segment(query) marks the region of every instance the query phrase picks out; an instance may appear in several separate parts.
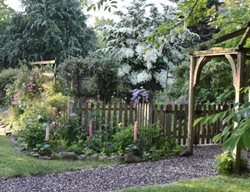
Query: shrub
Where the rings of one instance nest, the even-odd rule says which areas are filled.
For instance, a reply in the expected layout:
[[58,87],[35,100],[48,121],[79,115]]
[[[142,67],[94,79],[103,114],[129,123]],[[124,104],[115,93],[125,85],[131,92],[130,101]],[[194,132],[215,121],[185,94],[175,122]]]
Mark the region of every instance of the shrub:
[[47,144],[36,144],[36,147],[32,149],[34,150],[34,151],[39,153],[39,154],[44,156],[48,156],[52,154],[52,149],[50,145],[46,143]]
[[32,101],[40,96],[43,91],[42,83],[44,82],[44,78],[41,76],[39,71],[30,71],[27,67],[23,67],[22,69],[18,71],[16,78],[13,84],[9,85],[6,91],[6,94],[8,98],[11,103],[15,108],[17,112],[17,114],[21,114],[30,106]]
[[1,105],[6,104],[6,91],[7,85],[12,84],[14,82],[16,74],[17,74],[17,69],[9,68],[8,69],[4,69],[4,70],[0,72],[0,103]]
[[80,140],[85,140],[85,135],[86,129],[81,125],[81,121],[79,117],[75,116],[71,116],[73,117],[61,117],[61,118],[56,129],[56,133],[61,139],[65,140],[68,146],[69,146],[76,142]]
[[42,94],[43,99],[45,103],[49,106],[53,108],[55,108],[59,111],[62,111],[65,107],[68,101],[69,101],[69,97],[62,94],[64,93],[60,92],[58,91],[60,90],[56,90],[57,84],[54,84],[54,82],[47,82],[42,85],[44,89],[44,92]]
[[112,136],[110,132],[106,131],[97,130],[99,131],[95,131],[93,137],[91,138],[87,138],[86,142],[84,143],[85,149],[90,150],[93,152],[102,154],[110,156],[111,155],[115,152],[115,147],[113,143],[112,142]]
[[[216,157],[215,160],[215,167],[217,171],[221,174],[229,174],[233,172],[234,159],[232,153],[228,151],[226,151]],[[243,158],[241,158],[240,163],[240,171],[246,171],[247,169],[247,160]]]
[[133,126],[131,125],[127,126],[129,127],[125,127],[123,126],[119,127],[113,137],[113,142],[115,146],[117,149],[118,153],[123,154],[124,154],[125,150],[127,146],[132,144],[133,142]]
[[27,110],[20,116],[19,123],[20,130],[18,132],[18,136],[22,138],[22,141],[26,143],[28,148],[33,149],[34,147],[35,149],[37,144],[44,144],[45,142],[45,133],[46,127],[50,126],[50,122],[52,121],[52,116],[49,112],[47,108],[43,107],[44,108],[40,107],[34,106]]
[[182,148],[176,144],[175,139],[171,137],[161,136],[160,134],[160,130],[157,126],[153,125],[149,125],[146,127],[138,127],[138,139],[137,143],[133,143],[133,126],[131,125],[127,127],[120,127],[115,134],[113,138],[113,142],[118,151],[118,153],[123,155],[124,154],[128,152],[132,152],[135,155],[142,158],[144,160],[156,160],[170,155],[174,155],[180,152]]

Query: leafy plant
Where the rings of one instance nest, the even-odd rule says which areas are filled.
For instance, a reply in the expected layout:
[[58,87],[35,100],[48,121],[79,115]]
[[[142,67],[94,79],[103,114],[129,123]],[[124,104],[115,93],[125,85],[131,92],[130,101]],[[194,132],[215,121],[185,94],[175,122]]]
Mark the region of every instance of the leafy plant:
[[6,100],[6,89],[8,84],[12,84],[14,82],[16,74],[17,74],[17,69],[9,68],[8,69],[4,69],[4,70],[0,72],[0,104],[4,104],[9,103]]
[[44,82],[44,80],[39,70],[30,71],[27,66],[23,66],[18,72],[16,77],[14,83],[7,86],[6,94],[9,99],[11,103],[16,109],[16,111],[21,113],[25,111],[29,106],[31,102],[35,98],[39,97],[44,90],[42,86]]
[[227,174],[232,172],[233,166],[233,162],[234,162],[232,154],[229,152],[225,152],[219,155],[215,158],[215,167],[217,171],[221,174]]
[[125,149],[126,154],[127,153],[132,152],[133,154],[134,155],[138,157],[142,156],[143,152],[143,151],[140,145],[138,144],[132,144],[128,145]]
[[69,117],[61,117],[61,118],[56,129],[56,133],[55,134],[62,139],[66,141],[67,145],[69,146],[75,142],[76,142],[80,140],[84,140],[85,138],[85,130],[83,126],[81,124],[80,118],[76,116],[73,116]]
[[[242,149],[246,149],[246,150],[250,149],[250,103],[247,103],[243,104],[236,104],[232,109],[212,115],[206,117],[202,117],[195,120],[194,123],[194,127],[198,124],[204,125],[205,124],[212,124],[218,121],[222,122],[223,126],[224,127],[222,132],[216,135],[213,139],[214,142],[222,142],[222,146],[226,149],[224,150],[232,151],[234,150],[236,146],[238,146]],[[234,124],[232,123],[235,122]]]
[[[221,174],[228,174],[233,172],[233,168],[234,160],[232,153],[228,152],[230,151],[226,151],[216,157],[215,160],[215,167],[217,171]],[[242,171],[246,171],[247,169],[247,160],[243,158],[241,158],[240,163],[240,168]]]
[[136,156],[140,157],[144,160],[155,160],[166,157],[170,155],[174,155],[179,153],[180,152],[182,148],[177,145],[174,138],[170,137],[161,136],[160,134],[160,130],[157,126],[153,125],[148,125],[147,127],[143,127],[139,126],[138,129],[138,139],[137,143],[133,143],[133,126],[131,125],[127,127],[120,127],[116,133],[115,134],[113,138],[114,145],[117,147],[118,152],[122,155],[126,153],[131,152]]
[[95,131],[92,137],[91,138],[87,138],[86,142],[84,143],[85,149],[88,149],[92,151],[93,152],[106,155],[112,155],[115,151],[114,145],[111,138],[112,137],[110,132],[104,131]]
[[66,150],[71,152],[75,152],[77,154],[82,154],[84,151],[82,143],[76,142],[72,144],[68,147],[67,148]]
[[23,142],[27,143],[27,147],[31,149],[36,147],[37,144],[44,144],[45,142],[45,133],[46,127],[50,126],[49,122],[52,120],[52,116],[49,112],[47,108],[43,107],[44,108],[40,107],[34,106],[24,112],[20,117],[19,122],[19,126],[20,130],[18,132],[18,137],[21,137]]
[[52,149],[50,145],[46,143],[44,144],[37,144],[35,148],[33,148],[34,151],[39,153],[40,155],[45,156],[50,156],[52,153]]
[[117,130],[113,137],[113,142],[116,147],[118,152],[122,154],[124,154],[126,147],[132,144],[133,142],[133,125],[129,125],[128,127],[120,126]]

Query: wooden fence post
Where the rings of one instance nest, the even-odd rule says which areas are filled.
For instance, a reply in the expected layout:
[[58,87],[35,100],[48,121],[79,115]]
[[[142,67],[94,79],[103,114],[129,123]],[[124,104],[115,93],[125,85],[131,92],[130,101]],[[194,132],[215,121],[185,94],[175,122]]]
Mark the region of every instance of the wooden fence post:
[[74,103],[71,101],[70,100],[67,104],[67,117],[71,117],[70,116],[73,112],[74,107]]

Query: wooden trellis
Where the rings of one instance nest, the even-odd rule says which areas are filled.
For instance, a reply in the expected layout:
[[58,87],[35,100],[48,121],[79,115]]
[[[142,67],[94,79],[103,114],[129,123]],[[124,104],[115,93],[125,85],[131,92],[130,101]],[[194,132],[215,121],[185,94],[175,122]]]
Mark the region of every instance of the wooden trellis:
[[[31,64],[34,68],[35,66],[41,68],[42,72],[43,75],[53,78],[55,82],[56,74],[56,66],[57,68],[55,60],[48,60],[46,61],[40,61],[32,62]],[[49,72],[44,70],[44,67],[47,65],[52,65],[52,67],[53,71]]]
[[[216,58],[226,58],[230,65],[231,65],[233,78],[233,83],[235,90],[235,103],[243,103],[243,96],[240,90],[243,87],[248,87],[248,82],[250,78],[250,67],[246,65],[246,61],[250,59],[250,48],[244,47],[248,38],[250,37],[250,21],[245,28],[238,30],[226,35],[212,41],[213,44],[217,44],[233,38],[241,36],[241,40],[236,48],[227,49],[221,48],[212,48],[208,50],[204,51],[195,51],[191,53],[190,60],[190,70],[189,93],[189,98],[188,121],[188,142],[187,140],[188,148],[188,153],[192,155],[193,151],[194,132],[193,128],[194,114],[195,92],[195,88],[198,83],[201,72],[203,68],[211,59]],[[240,150],[238,147],[234,150],[235,164],[235,169],[239,171],[240,154]],[[250,94],[249,97],[250,100]]]

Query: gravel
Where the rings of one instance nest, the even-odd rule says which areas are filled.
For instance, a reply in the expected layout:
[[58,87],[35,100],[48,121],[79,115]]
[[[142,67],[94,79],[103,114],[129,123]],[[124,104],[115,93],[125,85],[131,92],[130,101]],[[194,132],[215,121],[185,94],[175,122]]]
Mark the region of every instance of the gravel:
[[0,191],[3,192],[75,192],[101,192],[112,191],[134,186],[139,186],[170,183],[182,179],[190,179],[216,175],[216,171],[212,167],[214,160],[213,161],[214,156],[220,153],[221,149],[217,146],[212,145],[210,146],[198,146],[194,148],[194,155],[189,157],[173,157],[163,160],[152,162],[128,164],[84,170],[62,173],[54,173],[41,176],[31,176],[20,178],[15,178],[3,180],[0,180]]

